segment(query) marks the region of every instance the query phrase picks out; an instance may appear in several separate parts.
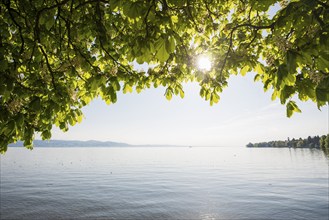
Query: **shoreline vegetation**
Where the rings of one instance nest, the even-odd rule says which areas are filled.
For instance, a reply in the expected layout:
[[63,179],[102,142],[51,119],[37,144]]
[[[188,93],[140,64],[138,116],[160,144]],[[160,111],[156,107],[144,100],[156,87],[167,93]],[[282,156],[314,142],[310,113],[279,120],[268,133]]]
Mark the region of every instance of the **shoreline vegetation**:
[[321,149],[327,153],[329,153],[329,134],[325,135],[312,137],[310,136],[304,139],[300,138],[298,139],[292,138],[291,140],[288,136],[287,140],[282,141],[282,140],[277,141],[273,141],[256,143],[248,143],[245,147],[252,148],[316,148]]

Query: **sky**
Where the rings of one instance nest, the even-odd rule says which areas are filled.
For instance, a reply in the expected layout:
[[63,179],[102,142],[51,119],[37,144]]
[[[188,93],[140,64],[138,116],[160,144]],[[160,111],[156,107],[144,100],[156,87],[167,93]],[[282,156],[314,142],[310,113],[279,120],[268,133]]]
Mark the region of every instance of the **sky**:
[[[328,105],[319,110],[314,102],[304,102],[296,101],[303,113],[296,113],[290,118],[286,118],[286,107],[280,104],[279,100],[271,101],[271,91],[265,93],[261,83],[253,81],[254,73],[248,73],[246,77],[238,76],[231,76],[228,87],[224,89],[219,103],[212,106],[199,96],[199,87],[197,83],[184,84],[185,98],[173,97],[172,101],[167,101],[164,95],[166,88],[148,89],[139,94],[134,93],[130,94],[119,94],[117,103],[109,106],[99,99],[95,100],[83,109],[85,117],[82,123],[76,125],[64,133],[57,128],[53,128],[52,139],[69,140],[93,140],[122,142],[132,144],[162,144],[192,146],[244,146],[249,143],[276,140],[284,140],[288,138],[296,138],[327,134],[329,132]],[[278,4],[270,7],[269,12],[272,17],[279,8]]]
[[165,87],[147,89],[138,94],[134,92],[130,94],[119,94],[117,103],[109,105],[99,99],[94,100],[87,106],[83,108],[84,120],[64,133],[57,128],[53,129],[52,139],[69,140],[93,140],[122,142],[132,144],[162,144],[192,146],[244,146],[250,142],[258,142],[274,140],[284,140],[288,138],[305,138],[309,136],[322,135],[328,133],[328,105],[319,110],[314,102],[304,102],[296,101],[303,113],[296,113],[290,118],[286,118],[286,107],[280,104],[279,100],[271,101],[271,92],[264,92],[261,82],[253,82],[253,73],[248,73],[246,77],[238,76],[231,76],[228,87],[224,89],[219,103],[212,106],[199,96],[199,87],[197,83],[189,83],[184,85],[185,97],[182,99],[175,95],[170,102],[164,97]]

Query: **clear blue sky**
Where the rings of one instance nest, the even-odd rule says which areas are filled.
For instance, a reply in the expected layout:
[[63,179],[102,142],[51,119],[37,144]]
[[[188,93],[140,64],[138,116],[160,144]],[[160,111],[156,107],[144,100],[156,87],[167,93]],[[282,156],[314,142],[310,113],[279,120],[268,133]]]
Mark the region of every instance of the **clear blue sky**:
[[83,109],[86,118],[81,123],[71,127],[68,132],[64,133],[58,129],[53,129],[52,139],[77,140],[90,140],[115,141],[133,144],[169,144],[201,146],[243,146],[249,142],[255,142],[275,140],[284,140],[288,137],[304,137],[324,134],[328,133],[328,105],[319,111],[313,102],[297,102],[302,112],[294,114],[292,118],[287,118],[285,106],[281,105],[278,100],[271,102],[271,92],[264,93],[261,82],[253,83],[253,74],[249,73],[248,77],[232,76],[229,82],[229,86],[222,92],[220,103],[211,106],[199,96],[199,87],[196,83],[185,84],[185,98],[174,97],[170,102],[164,96],[164,88],[146,90],[139,94],[119,94],[117,103],[109,106],[99,99],[94,100],[91,104]]

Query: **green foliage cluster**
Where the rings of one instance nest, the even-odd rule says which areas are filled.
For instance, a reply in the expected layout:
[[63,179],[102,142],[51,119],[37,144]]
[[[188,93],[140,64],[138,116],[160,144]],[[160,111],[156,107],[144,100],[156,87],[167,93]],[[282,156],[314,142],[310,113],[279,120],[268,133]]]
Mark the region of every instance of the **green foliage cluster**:
[[326,135],[321,136],[320,141],[320,148],[324,150],[324,151],[328,153],[329,156],[329,134],[328,134]]
[[[197,81],[200,85],[200,96],[212,104],[218,102],[220,98],[219,94],[227,84],[227,80],[232,73],[244,75],[252,70],[257,73],[255,79],[264,83],[264,89],[273,91],[272,99],[280,99],[281,103],[287,105],[287,116],[300,111],[293,98],[298,98],[303,101],[312,100],[320,107],[329,102],[329,5],[327,0],[296,0],[288,1],[266,0],[234,0],[230,1],[214,0],[40,0],[2,0],[0,9],[0,152],[5,152],[9,143],[22,139],[26,147],[31,148],[35,132],[39,132],[44,140],[51,138],[51,130],[54,124],[64,131],[83,119],[81,108],[100,95],[108,104],[116,102],[118,91],[129,92],[135,90],[139,92],[146,88],[162,86],[166,87],[166,98],[170,100],[174,94],[184,97],[182,82]],[[196,68],[196,58],[202,54],[210,54],[213,66],[211,70],[204,72]],[[146,71],[136,71],[133,67],[133,61],[140,63],[147,63],[156,66]],[[280,8],[273,17],[269,13],[269,7],[280,3]]]
[[329,150],[329,134],[326,135],[310,137],[312,136],[307,137],[309,138],[301,139],[303,138],[295,139],[290,139],[283,141],[275,141],[256,143],[251,143],[247,144],[247,147],[273,147],[284,148],[288,147],[299,148],[320,148],[328,152]]

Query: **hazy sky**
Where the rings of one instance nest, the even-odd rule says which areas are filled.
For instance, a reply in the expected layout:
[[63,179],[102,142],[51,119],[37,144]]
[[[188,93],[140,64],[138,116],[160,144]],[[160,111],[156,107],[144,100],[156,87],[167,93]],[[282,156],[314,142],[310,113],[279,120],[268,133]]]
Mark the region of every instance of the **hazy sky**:
[[271,101],[271,92],[264,93],[261,83],[253,83],[253,76],[251,72],[248,77],[232,76],[229,81],[229,85],[223,92],[219,103],[212,106],[199,96],[199,86],[195,83],[185,84],[185,98],[174,97],[168,102],[164,96],[165,88],[147,89],[139,94],[119,94],[117,103],[109,106],[99,99],[95,100],[83,109],[86,118],[81,123],[71,127],[68,132],[64,133],[58,129],[53,129],[52,139],[77,140],[95,140],[123,142],[133,144],[170,144],[200,146],[243,146],[250,142],[255,142],[293,138],[321,135],[328,132],[328,105],[319,111],[313,102],[297,102],[302,112],[294,114],[292,118],[286,118],[286,106],[280,105],[279,100]]
[[[165,89],[163,88],[145,90],[140,94],[133,93],[124,95],[120,93],[117,104],[108,106],[99,99],[95,100],[88,106],[83,109],[85,118],[82,123],[70,128],[69,132],[63,133],[57,128],[53,130],[53,139],[79,140],[94,140],[126,142],[132,144],[167,144],[209,146],[244,146],[249,142],[257,142],[275,140],[284,140],[288,137],[293,138],[321,135],[328,133],[328,105],[319,111],[313,102],[297,102],[302,112],[301,114],[294,114],[292,118],[286,118],[286,106],[280,105],[279,100],[271,101],[271,92],[264,93],[262,83],[253,83],[253,74],[249,73],[246,77],[232,76],[229,81],[229,87],[223,91],[220,102],[212,107],[199,96],[199,86],[195,83],[185,84],[185,98],[174,97],[170,102],[164,96]],[[273,16],[280,7],[276,4],[270,8],[270,16]]]

